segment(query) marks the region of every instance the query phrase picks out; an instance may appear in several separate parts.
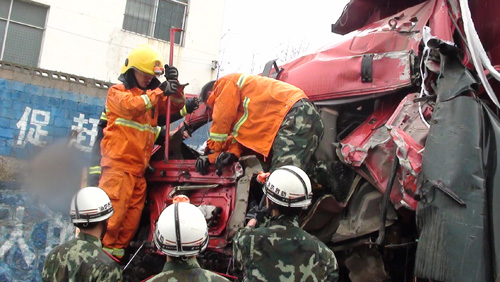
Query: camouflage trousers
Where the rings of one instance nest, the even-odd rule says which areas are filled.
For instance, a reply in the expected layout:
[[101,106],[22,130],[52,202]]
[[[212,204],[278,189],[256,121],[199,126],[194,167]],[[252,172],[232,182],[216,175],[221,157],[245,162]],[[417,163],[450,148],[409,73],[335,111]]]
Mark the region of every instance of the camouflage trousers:
[[276,135],[272,148],[272,158],[269,172],[273,172],[275,169],[285,165],[293,165],[301,168],[306,172],[311,169],[310,161],[318,146],[323,133],[324,126],[318,111],[312,102],[306,99],[302,99],[293,106],[285,117]]

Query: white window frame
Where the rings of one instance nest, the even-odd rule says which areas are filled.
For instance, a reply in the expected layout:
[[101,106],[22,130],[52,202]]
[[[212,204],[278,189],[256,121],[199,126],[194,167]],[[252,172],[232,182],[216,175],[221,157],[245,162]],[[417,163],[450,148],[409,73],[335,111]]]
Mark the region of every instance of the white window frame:
[[[38,29],[42,31],[42,38],[43,38],[45,29],[46,25],[47,17],[45,18],[45,22],[43,27],[36,26],[29,24],[13,20],[11,20],[11,16],[14,3],[14,0],[10,0],[10,2],[8,14],[6,19],[3,18],[1,19],[6,21],[2,44],[0,47],[0,61],[3,61],[6,45],[7,41],[7,37],[9,29],[10,23],[15,23],[24,26],[30,27],[36,29]],[[40,56],[42,49],[42,44],[40,44],[40,48],[38,58],[36,63],[35,66],[38,66],[40,60]],[[49,8],[43,5],[37,5],[36,3],[32,2],[25,2],[32,5],[36,5],[48,9]]]
[[[189,1],[184,2],[175,0],[154,0],[154,5],[153,9],[154,9],[153,13],[152,18],[148,19],[149,28],[148,29],[148,34],[145,34],[124,28],[125,24],[125,16],[134,16],[126,13],[128,12],[125,10],[124,17],[124,21],[122,25],[122,29],[126,31],[142,35],[151,38],[162,41],[170,41],[170,38],[168,39],[159,38],[155,37],[155,30],[157,23],[157,18],[159,6],[160,1],[171,2],[179,4],[185,7],[184,8],[182,23],[182,26],[175,28],[180,28],[184,31],[188,12],[188,7]],[[180,33],[179,41],[174,43],[178,44],[182,44],[183,40],[183,34],[185,33]],[[128,2],[131,0],[127,0],[127,4]],[[174,35],[174,41],[175,39],[175,34]]]

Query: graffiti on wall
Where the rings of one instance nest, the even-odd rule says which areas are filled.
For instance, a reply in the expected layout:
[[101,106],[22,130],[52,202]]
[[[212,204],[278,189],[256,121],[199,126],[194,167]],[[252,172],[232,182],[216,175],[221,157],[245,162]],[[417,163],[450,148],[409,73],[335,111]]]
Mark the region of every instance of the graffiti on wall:
[[41,281],[41,272],[46,254],[54,247],[70,239],[74,233],[74,228],[69,219],[69,199],[79,188],[79,180],[81,170],[96,140],[98,121],[104,105],[104,99],[92,96],[0,78],[0,155],[29,160],[29,175],[25,176],[22,183],[15,182],[8,185],[0,181],[0,281]]
[[31,198],[26,192],[19,189],[18,184],[14,183],[8,185],[4,182],[0,182],[0,281],[41,281],[41,272],[46,254],[55,246],[60,244],[68,240],[74,236],[74,228],[71,224],[67,214],[52,211],[42,204],[38,203]]
[[17,81],[8,80],[0,78],[0,155],[23,159],[30,159],[48,145],[53,144],[58,140],[71,138],[72,145],[83,152],[90,152],[97,135],[97,124],[104,105],[104,98],[80,94],[48,87],[34,85]]
[[[49,133],[47,127],[50,121],[51,113],[47,111],[36,109],[26,106],[23,114],[20,119],[16,124],[19,130],[19,134],[16,143],[17,146],[23,147],[28,143],[40,147],[44,147],[48,142],[44,139]],[[72,145],[84,152],[91,152],[91,149],[95,142],[97,131],[98,119],[94,118],[86,118],[85,113],[77,113],[79,114],[72,119],[74,124],[70,126],[72,131],[78,132],[77,137],[72,140]]]

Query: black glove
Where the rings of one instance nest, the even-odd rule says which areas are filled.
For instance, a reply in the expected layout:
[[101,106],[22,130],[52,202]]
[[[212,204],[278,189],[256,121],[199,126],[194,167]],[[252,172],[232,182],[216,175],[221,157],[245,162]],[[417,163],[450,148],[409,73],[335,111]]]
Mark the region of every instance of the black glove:
[[267,214],[267,208],[264,204],[261,208],[259,205],[254,205],[256,206],[251,207],[247,213],[245,218],[247,223],[250,219],[256,219],[257,223],[257,225],[260,223],[262,223],[264,218]]
[[159,87],[163,92],[164,94],[164,96],[169,96],[176,93],[179,86],[179,82],[176,80],[168,80],[163,82],[162,82]]
[[201,174],[201,175],[205,175],[208,174],[208,169],[210,165],[210,163],[208,159],[208,156],[199,156],[197,160],[195,166],[195,171]]
[[167,80],[178,80],[178,73],[179,75],[177,68],[173,66],[168,66],[170,65],[165,64],[164,68],[165,70],[165,75],[164,75]]
[[233,163],[238,160],[238,157],[232,153],[226,152],[221,152],[217,157],[215,161],[216,170],[216,174],[219,176],[221,176],[223,167]]
[[186,100],[185,104],[187,113],[191,113],[195,110],[198,109],[199,105],[199,101],[197,97],[193,97],[195,98],[190,98],[186,99]]

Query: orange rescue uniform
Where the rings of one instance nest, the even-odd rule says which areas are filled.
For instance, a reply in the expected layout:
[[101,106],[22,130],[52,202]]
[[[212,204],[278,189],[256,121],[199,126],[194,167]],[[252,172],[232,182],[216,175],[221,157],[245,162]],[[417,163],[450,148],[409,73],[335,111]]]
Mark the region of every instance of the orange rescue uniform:
[[108,123],[104,130],[104,136],[101,143],[101,165],[103,169],[99,187],[106,191],[111,200],[115,212],[109,221],[107,231],[102,241],[104,246],[111,249],[124,249],[132,239],[138,227],[145,200],[146,182],[144,176],[158,132],[157,124],[158,116],[166,113],[167,99],[171,99],[171,112],[177,112],[183,107],[185,99],[181,86],[175,95],[164,97],[162,89],[145,90],[135,87],[127,90],[123,84],[116,84],[109,89],[106,104],[106,115]]
[[286,115],[292,106],[299,100],[307,97],[301,89],[287,83],[267,77],[235,73],[222,77],[215,82],[213,92],[206,101],[213,109],[212,117],[213,121],[206,146],[215,152],[208,156],[210,162],[214,163],[217,156],[223,151],[228,151],[239,157],[243,151],[243,146],[267,157],[270,151],[277,133]]

